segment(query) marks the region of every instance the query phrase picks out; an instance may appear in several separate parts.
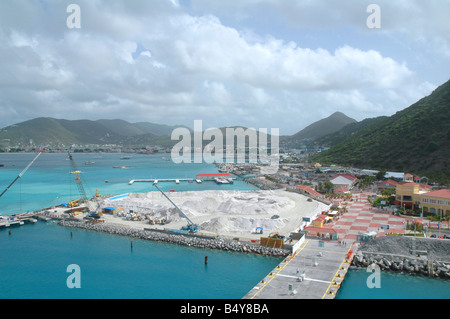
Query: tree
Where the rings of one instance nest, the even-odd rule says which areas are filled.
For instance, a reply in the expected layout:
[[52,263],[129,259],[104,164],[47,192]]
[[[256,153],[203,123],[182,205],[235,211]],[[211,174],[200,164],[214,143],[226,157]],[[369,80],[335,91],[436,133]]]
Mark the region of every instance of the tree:
[[384,176],[386,175],[386,171],[384,170],[380,170],[376,175],[377,180],[384,180]]
[[324,187],[326,191],[327,192],[329,193],[330,191],[331,193],[334,188],[334,184],[333,183],[329,181],[325,181],[324,183]]

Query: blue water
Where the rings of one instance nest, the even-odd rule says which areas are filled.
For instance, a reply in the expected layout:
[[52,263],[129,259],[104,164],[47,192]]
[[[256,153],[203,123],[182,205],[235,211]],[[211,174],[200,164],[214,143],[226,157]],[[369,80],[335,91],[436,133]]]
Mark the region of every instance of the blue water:
[[[141,192],[156,191],[151,183],[136,183],[128,185],[129,181],[133,179],[194,178],[199,173],[219,173],[215,165],[203,163],[199,164],[190,163],[174,164],[170,159],[170,154],[132,154],[131,159],[125,160],[120,159],[125,154],[98,154],[74,153],[73,157],[78,167],[82,172],[81,177],[88,197],[94,196],[97,188],[100,194],[109,194],[114,195],[131,192]],[[67,154],[42,154],[33,165],[13,186],[0,200],[1,207],[0,214],[4,215],[37,210],[46,207],[55,206],[80,197],[73,175],[69,173],[73,170]],[[4,190],[32,160],[37,154],[0,154],[0,162],[6,166],[0,169],[0,193]],[[162,182],[158,184],[163,191],[168,191],[172,189],[176,191],[220,190],[255,190],[255,187],[238,179],[234,184],[218,185],[214,182],[195,183],[181,182],[177,184],[173,182]],[[131,166],[126,169],[114,169],[113,166]],[[94,161],[95,165],[84,165],[88,161]]]
[[369,288],[366,283],[367,279],[372,274],[363,269],[350,269],[346,276],[344,282],[337,295],[337,299],[450,299],[450,281],[436,278],[431,279],[423,276],[414,276],[392,272],[380,272],[380,288]]
[[[231,253],[217,250],[201,249],[133,239],[133,249],[130,238],[77,229],[65,228],[53,223],[38,222],[24,226],[0,230],[1,255],[0,262],[0,298],[7,299],[48,298],[52,299],[107,298],[138,299],[142,298],[161,299],[204,299],[241,298],[280,262],[280,258],[258,256],[249,254]],[[77,264],[80,268],[80,280],[81,288],[68,288],[66,281],[73,272],[67,272],[67,267],[72,264]],[[203,262],[208,255],[208,266]]]

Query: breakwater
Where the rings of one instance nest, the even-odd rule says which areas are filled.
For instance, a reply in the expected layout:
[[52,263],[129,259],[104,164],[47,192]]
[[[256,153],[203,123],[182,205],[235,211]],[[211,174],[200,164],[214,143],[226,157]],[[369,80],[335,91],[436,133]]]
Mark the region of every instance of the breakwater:
[[381,270],[385,270],[407,273],[413,275],[423,275],[431,277],[436,277],[450,279],[450,263],[447,262],[430,260],[418,257],[417,259],[409,256],[405,256],[389,254],[375,253],[364,253],[360,252],[354,256],[352,265],[366,268],[369,266],[374,264],[380,267]]
[[139,239],[156,241],[199,248],[217,249],[234,252],[254,253],[255,254],[271,256],[285,256],[289,255],[290,251],[285,249],[273,248],[262,246],[257,244],[219,238],[208,238],[196,236],[189,236],[149,230],[105,223],[93,223],[84,221],[62,220],[57,223],[62,226],[69,227],[78,228],[106,233],[116,235],[126,236]]
[[415,275],[423,275],[431,277],[450,279],[450,241],[441,239],[415,238],[399,236],[388,236],[376,238],[361,246],[353,260],[352,265],[366,268],[370,265],[374,264],[380,267],[381,270],[400,272]]

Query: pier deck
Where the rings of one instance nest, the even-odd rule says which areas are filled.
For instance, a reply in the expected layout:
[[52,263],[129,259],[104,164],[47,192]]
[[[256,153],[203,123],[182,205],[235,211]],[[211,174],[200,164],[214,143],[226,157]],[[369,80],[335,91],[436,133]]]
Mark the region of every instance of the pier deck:
[[[324,247],[319,247],[319,239],[307,239],[294,256],[288,257],[281,263],[267,276],[256,286],[244,296],[244,299],[333,299],[336,295],[336,293],[350,265],[347,259],[348,252],[355,248],[350,245],[343,246],[335,242],[322,242]],[[300,282],[299,277],[303,279]]]
[[168,182],[185,181],[192,181],[193,183],[193,179],[191,178],[179,178],[175,179],[137,179],[131,180],[127,183],[130,185],[134,184],[136,182],[152,182],[156,181],[161,182]]

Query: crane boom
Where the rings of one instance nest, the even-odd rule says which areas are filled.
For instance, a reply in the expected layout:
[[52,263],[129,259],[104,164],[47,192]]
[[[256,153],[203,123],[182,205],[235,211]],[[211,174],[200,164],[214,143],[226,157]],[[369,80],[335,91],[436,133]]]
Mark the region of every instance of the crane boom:
[[153,187],[154,186],[162,193],[165,198],[169,200],[169,201],[178,211],[188,222],[189,227],[190,226],[194,226],[194,224],[189,218],[186,214],[184,214],[182,210],[164,193],[157,185],[156,183],[153,183]]
[[18,179],[22,177],[25,173],[31,166],[41,154],[41,152],[38,153],[38,154],[26,167],[13,181],[0,195],[1,198],[13,185]]
[[80,195],[81,196],[83,201],[85,202],[88,200],[80,175],[81,171],[78,169],[76,164],[73,158],[69,151],[68,153],[71,163],[74,170],[71,174],[75,175],[75,179]]

